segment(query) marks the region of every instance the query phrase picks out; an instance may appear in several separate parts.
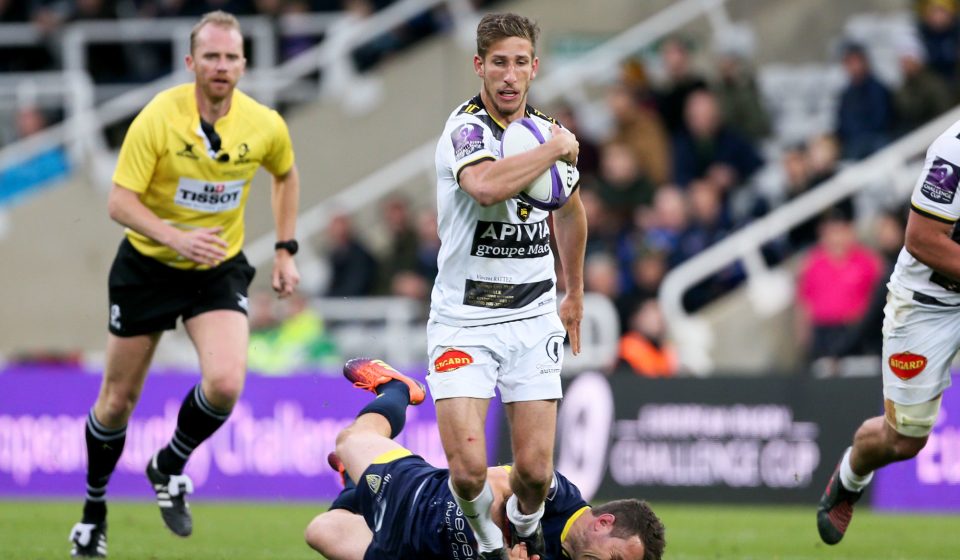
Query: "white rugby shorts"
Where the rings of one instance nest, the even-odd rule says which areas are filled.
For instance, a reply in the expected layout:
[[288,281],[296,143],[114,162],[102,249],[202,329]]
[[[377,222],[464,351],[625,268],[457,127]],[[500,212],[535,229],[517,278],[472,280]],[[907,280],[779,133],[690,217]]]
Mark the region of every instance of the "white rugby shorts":
[[950,366],[954,356],[960,346],[960,308],[915,302],[913,292],[888,284],[890,289],[884,310],[882,371],[885,398],[898,404],[911,405],[929,402],[951,385]]
[[457,327],[430,321],[427,327],[427,340],[429,361],[429,373],[426,379],[434,401],[454,397],[491,398],[495,397],[495,388],[499,388],[502,402],[545,400],[561,399],[562,395],[560,375],[563,363],[565,330],[557,313],[550,313],[536,317],[497,324],[472,327]]

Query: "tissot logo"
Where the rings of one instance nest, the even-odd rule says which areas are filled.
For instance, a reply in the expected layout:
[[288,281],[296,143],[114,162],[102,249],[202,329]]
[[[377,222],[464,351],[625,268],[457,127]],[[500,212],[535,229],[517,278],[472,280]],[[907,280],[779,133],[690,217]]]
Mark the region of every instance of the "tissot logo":
[[200,158],[196,155],[193,151],[194,144],[184,142],[184,148],[180,151],[175,153],[178,156],[196,160]]
[[514,224],[510,223],[478,221],[475,229],[471,255],[488,258],[538,258],[550,254],[550,230],[546,221],[542,220],[538,222],[527,224]]

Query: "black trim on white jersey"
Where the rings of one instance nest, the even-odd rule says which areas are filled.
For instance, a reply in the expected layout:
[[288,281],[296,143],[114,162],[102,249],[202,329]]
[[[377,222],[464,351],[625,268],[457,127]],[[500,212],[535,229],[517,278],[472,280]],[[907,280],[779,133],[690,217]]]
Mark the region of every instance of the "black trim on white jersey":
[[475,307],[521,309],[536,301],[539,297],[553,289],[554,281],[550,279],[532,283],[520,284],[511,284],[477,281],[466,279],[465,286],[463,304]]

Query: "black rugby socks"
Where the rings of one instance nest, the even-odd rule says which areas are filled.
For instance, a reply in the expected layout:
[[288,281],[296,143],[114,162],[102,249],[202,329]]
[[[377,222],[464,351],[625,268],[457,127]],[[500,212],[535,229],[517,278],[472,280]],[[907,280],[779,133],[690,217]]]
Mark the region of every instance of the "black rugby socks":
[[86,481],[87,490],[82,522],[87,523],[102,523],[106,516],[106,507],[105,496],[108,482],[122,453],[125,444],[126,426],[112,429],[104,427],[96,418],[92,408],[88,415],[85,430],[88,463]]
[[410,401],[410,395],[408,386],[400,380],[394,379],[376,388],[377,398],[370,402],[358,413],[358,417],[368,413],[374,413],[379,414],[387,419],[391,428],[391,438],[396,437],[403,429],[406,419],[406,409]]
[[204,441],[216,432],[228,419],[230,412],[218,409],[211,405],[203,394],[199,383],[187,393],[179,412],[177,427],[169,444],[159,451],[157,458],[157,467],[162,473],[170,475],[178,475],[182,474],[187,461],[192,452]]

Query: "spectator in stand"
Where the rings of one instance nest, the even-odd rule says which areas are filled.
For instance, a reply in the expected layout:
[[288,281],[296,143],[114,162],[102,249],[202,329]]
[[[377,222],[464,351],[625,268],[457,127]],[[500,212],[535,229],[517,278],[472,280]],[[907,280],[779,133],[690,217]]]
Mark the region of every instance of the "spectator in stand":
[[630,146],[620,140],[613,140],[606,143],[601,150],[600,172],[596,182],[596,191],[607,210],[610,217],[616,221],[614,226],[617,232],[622,232],[630,225],[635,210],[642,206],[648,206],[652,203],[655,190],[655,185],[645,172]]
[[608,208],[604,204],[595,189],[589,188],[581,188],[581,198],[587,218],[588,229],[586,255],[597,253],[615,253],[619,242],[620,231]]
[[660,47],[661,59],[666,75],[666,82],[657,92],[657,104],[668,133],[673,135],[685,128],[684,114],[688,96],[692,93],[707,88],[707,81],[693,68],[690,58],[690,48],[684,40],[675,36],[665,40]]
[[619,359],[630,367],[637,374],[649,377],[671,377],[678,371],[679,363],[675,349],[667,339],[666,325],[658,301],[654,299],[648,299],[641,302],[630,318],[629,330],[621,337],[619,348]]
[[955,90],[958,80],[958,62],[960,62],[960,21],[957,16],[957,6],[955,0],[921,0],[918,28],[927,56],[927,60],[930,67],[935,73],[939,74],[950,87]]
[[[65,177],[69,172],[71,166],[63,146],[54,145],[26,159],[0,170],[0,206],[13,200],[22,193],[30,189]],[[30,103],[17,109],[14,119],[15,139],[24,139],[43,130],[47,125],[47,116],[38,108]]]
[[[784,196],[787,202],[808,192],[812,186],[812,172],[806,146],[802,145],[796,145],[785,148],[780,161],[784,180]],[[817,218],[813,217],[799,224],[788,232],[788,242],[791,250],[798,250],[806,248],[814,244],[817,238]]]
[[[275,375],[288,375],[297,371],[312,369],[321,369],[330,370],[329,366],[342,362],[335,346],[325,329],[323,318],[303,293],[295,291],[291,296],[278,303],[280,311],[269,316],[272,321],[254,329],[254,318],[251,314],[251,330],[248,354],[248,362],[249,368],[262,374]],[[252,305],[256,291],[249,297]],[[269,293],[266,300],[271,303]]]
[[707,90],[700,90],[692,93],[687,100],[685,115],[686,129],[677,133],[673,141],[673,153],[674,181],[683,188],[696,178],[709,178],[719,189],[724,198],[725,205],[732,189],[748,180],[763,164],[763,159],[753,145],[724,122],[714,94]]
[[337,214],[331,221],[328,227],[326,239],[328,246],[328,261],[331,272],[331,281],[325,295],[331,297],[370,296],[374,294],[376,290],[378,263],[364,244],[358,239],[353,231],[350,218],[345,214]]
[[954,103],[948,86],[944,79],[925,65],[926,54],[923,46],[916,37],[910,36],[902,38],[897,46],[900,65],[903,76],[903,82],[894,94],[896,113],[897,133],[904,134],[926,123],[948,110]]
[[583,131],[581,127],[576,113],[570,105],[564,104],[552,113],[559,122],[576,136],[578,140],[580,148],[576,166],[581,176],[582,180],[593,178],[597,175],[599,164],[599,148]]
[[654,184],[659,185],[671,180],[671,159],[669,138],[659,115],[653,110],[640,103],[636,97],[633,89],[623,84],[615,84],[607,90],[607,104],[614,118],[614,128],[612,140],[625,144],[633,150],[636,159],[645,173]]
[[892,211],[885,211],[876,216],[872,224],[872,239],[881,262],[880,280],[873,289],[866,312],[857,327],[847,346],[842,353],[846,355],[867,355],[880,356],[882,352],[882,326],[888,290],[885,280],[893,273],[900,251],[904,244],[904,236],[906,225],[905,215],[909,210],[902,208]]
[[842,151],[844,159],[861,160],[888,144],[891,139],[894,121],[894,112],[891,92],[874,75],[864,46],[855,42],[847,42],[842,49],[842,62],[848,78],[848,83],[841,93],[838,106],[836,134],[842,146]]
[[614,256],[608,253],[596,253],[591,255],[586,259],[584,269],[584,283],[586,292],[603,295],[612,302],[616,309],[619,321],[620,334],[626,331],[630,314],[634,307],[634,300],[626,294],[623,285],[622,277],[618,261]]
[[666,185],[659,188],[655,194],[653,207],[643,213],[643,246],[656,251],[663,252],[667,257],[667,263],[670,269],[680,263],[685,256],[680,250],[680,245],[683,235],[689,224],[688,209],[683,191],[673,185]]
[[719,76],[712,89],[716,94],[724,121],[730,125],[752,142],[758,142],[768,136],[771,131],[770,118],[763,102],[753,70],[744,51],[729,47],[719,53],[717,64]]
[[823,218],[819,226],[818,244],[807,256],[801,267],[798,280],[798,308],[797,323],[799,339],[805,343],[810,361],[826,357],[842,357],[843,350],[849,347],[849,341],[856,333],[857,326],[867,311],[872,291],[879,280],[882,271],[879,257],[871,250],[859,242],[850,217],[839,211],[834,211]]
[[385,226],[387,235],[390,241],[385,251],[378,260],[380,277],[379,282],[379,293],[388,293],[392,291],[390,287],[395,276],[402,271],[414,271],[418,265],[418,238],[410,215],[409,202],[403,196],[397,195],[388,198],[381,207],[381,223]]
[[[30,46],[5,46],[0,49],[0,72],[16,72],[35,71],[45,69],[52,65],[52,58],[46,48]],[[31,8],[30,3],[22,0],[0,0],[0,24],[17,23],[25,23],[31,20]]]

